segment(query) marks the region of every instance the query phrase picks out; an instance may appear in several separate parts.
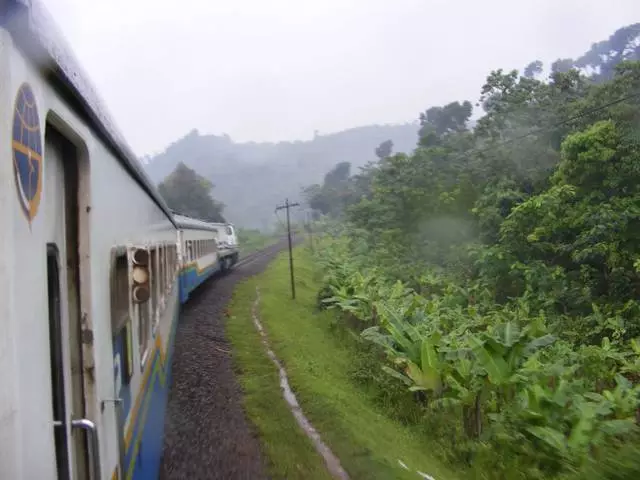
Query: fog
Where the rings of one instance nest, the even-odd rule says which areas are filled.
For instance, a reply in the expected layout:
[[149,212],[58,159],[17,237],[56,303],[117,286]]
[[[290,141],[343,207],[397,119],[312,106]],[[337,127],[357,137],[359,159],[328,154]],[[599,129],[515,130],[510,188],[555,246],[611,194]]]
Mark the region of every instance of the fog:
[[477,99],[484,78],[493,68],[522,68],[535,58],[547,63],[561,57],[574,57],[584,52],[594,40],[606,38],[618,27],[640,20],[640,6],[636,0],[614,0],[609,2],[544,0],[515,2],[504,0],[473,1],[383,0],[271,0],[238,0],[233,2],[204,0],[47,0],[46,4],[137,155],[159,153],[170,143],[195,127],[204,133],[228,134],[236,141],[308,140],[316,131],[327,133],[362,125],[414,121],[422,110],[454,100]]

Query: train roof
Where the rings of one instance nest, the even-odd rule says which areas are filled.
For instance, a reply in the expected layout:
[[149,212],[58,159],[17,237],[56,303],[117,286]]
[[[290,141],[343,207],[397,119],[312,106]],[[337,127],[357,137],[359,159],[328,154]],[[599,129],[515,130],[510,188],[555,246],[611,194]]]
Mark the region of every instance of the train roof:
[[173,213],[173,214],[175,221],[176,225],[180,228],[184,229],[201,230],[218,231],[218,228],[222,226],[223,227],[229,225],[225,223],[216,223],[208,222],[181,214]]
[[144,170],[141,163],[126,142],[108,113],[106,108],[49,14],[42,4],[37,0],[0,0],[0,25],[8,31],[20,49],[48,73],[51,81],[61,94],[71,103],[74,108],[94,129],[120,162],[175,225],[175,221],[169,208]]

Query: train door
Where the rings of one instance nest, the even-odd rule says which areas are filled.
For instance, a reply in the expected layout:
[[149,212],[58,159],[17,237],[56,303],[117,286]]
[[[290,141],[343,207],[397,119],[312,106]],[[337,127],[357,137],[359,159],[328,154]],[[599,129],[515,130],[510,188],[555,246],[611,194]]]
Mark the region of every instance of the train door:
[[50,347],[53,426],[58,480],[98,479],[100,469],[96,466],[98,450],[95,425],[84,417],[85,412],[79,296],[78,201],[78,180],[75,150],[62,136],[48,127],[45,138],[44,170],[45,174],[45,193],[44,203],[46,223],[47,271]]

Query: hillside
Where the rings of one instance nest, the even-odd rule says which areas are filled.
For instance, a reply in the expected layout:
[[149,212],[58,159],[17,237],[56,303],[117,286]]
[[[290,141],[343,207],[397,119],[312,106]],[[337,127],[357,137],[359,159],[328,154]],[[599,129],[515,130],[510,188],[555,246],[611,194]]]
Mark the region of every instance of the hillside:
[[416,146],[418,128],[417,124],[399,125],[376,125],[355,128],[333,134],[319,135],[309,141],[270,143],[235,143],[229,136],[202,135],[196,130],[168,146],[164,152],[149,159],[145,167],[154,182],[160,183],[181,161],[214,183],[213,196],[226,205],[224,211],[225,217],[239,226],[257,228],[267,228],[275,220],[274,207],[286,197],[299,200],[301,187],[322,181],[324,174],[338,162],[347,161],[351,163],[353,171],[376,158],[374,150],[383,141],[392,139],[395,152],[411,152]]

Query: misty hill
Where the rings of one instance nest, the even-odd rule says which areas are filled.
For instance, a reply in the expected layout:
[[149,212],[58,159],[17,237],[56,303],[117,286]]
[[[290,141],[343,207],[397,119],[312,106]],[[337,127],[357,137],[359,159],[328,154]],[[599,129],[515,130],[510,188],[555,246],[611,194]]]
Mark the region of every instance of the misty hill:
[[213,197],[225,204],[224,215],[230,221],[240,226],[258,228],[268,228],[275,220],[274,207],[288,197],[292,200],[299,200],[301,188],[321,181],[326,173],[339,162],[346,161],[352,163],[352,172],[356,172],[357,168],[376,158],[374,151],[380,143],[389,139],[393,141],[395,152],[411,152],[417,144],[419,124],[399,125],[377,125],[354,128],[333,134],[317,135],[313,140],[305,141],[270,143],[235,143],[229,136],[201,135],[195,130],[173,143],[162,153],[148,159],[145,167],[152,180],[157,184],[173,171],[180,160],[214,183]]

